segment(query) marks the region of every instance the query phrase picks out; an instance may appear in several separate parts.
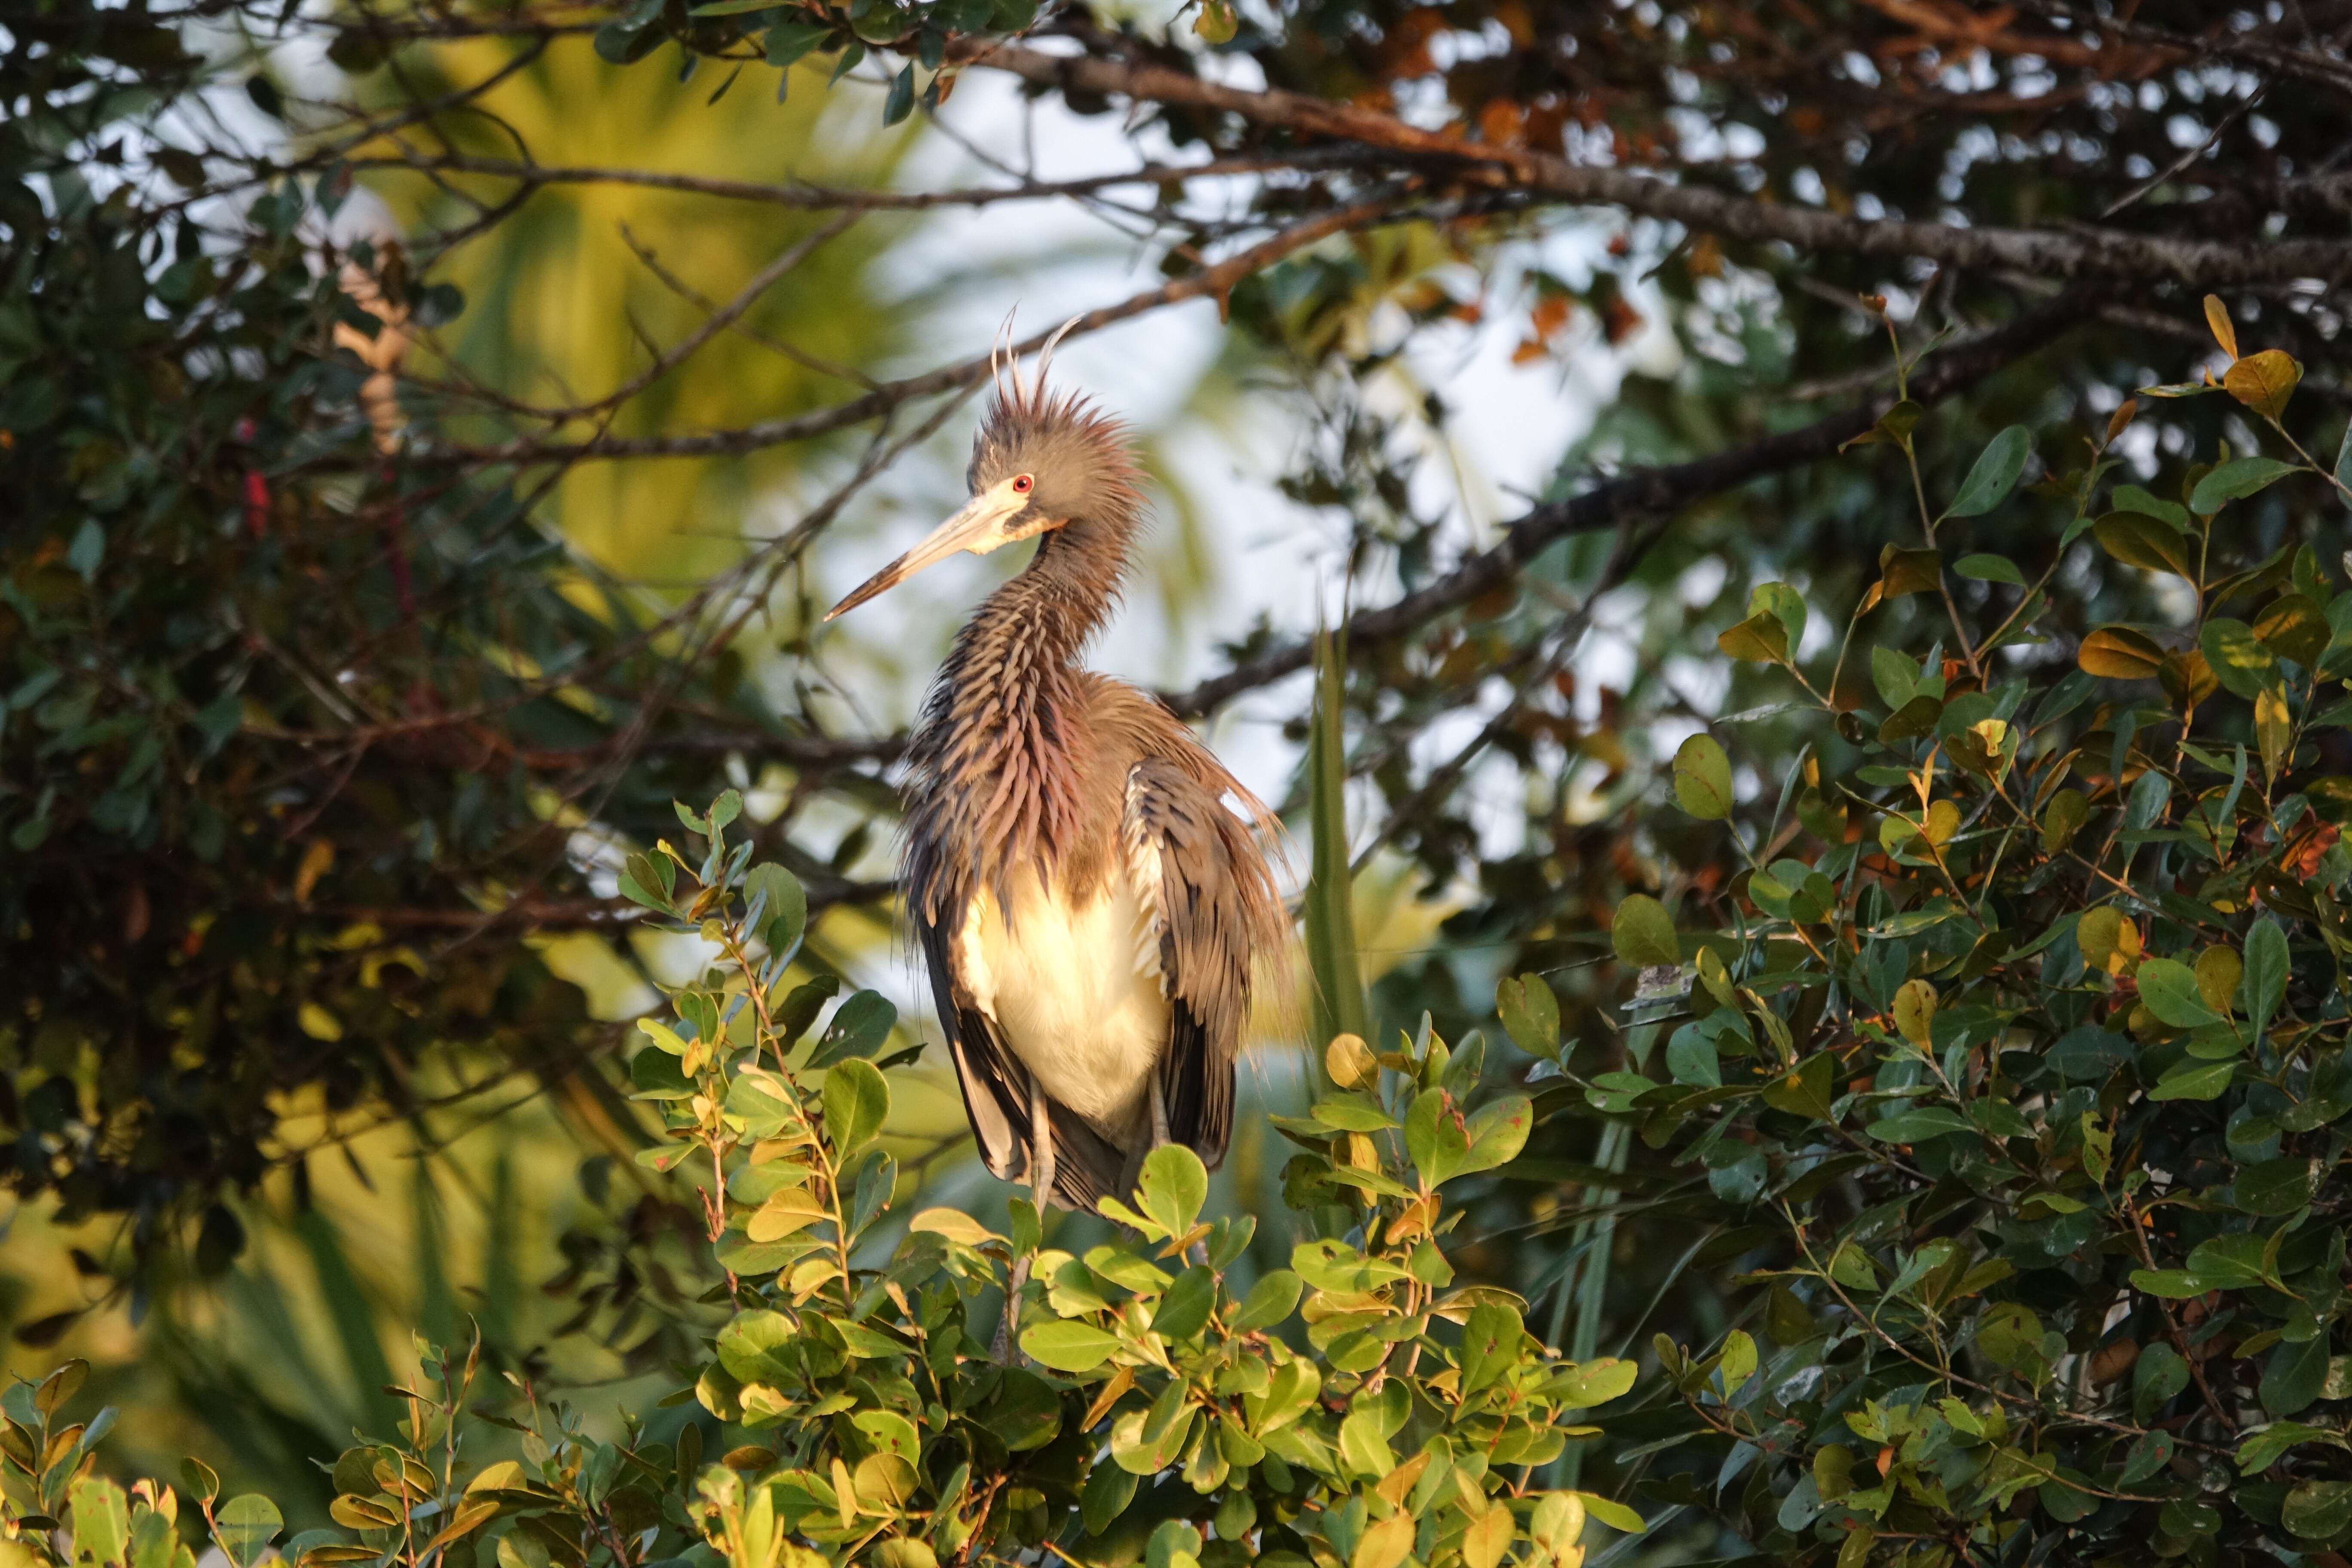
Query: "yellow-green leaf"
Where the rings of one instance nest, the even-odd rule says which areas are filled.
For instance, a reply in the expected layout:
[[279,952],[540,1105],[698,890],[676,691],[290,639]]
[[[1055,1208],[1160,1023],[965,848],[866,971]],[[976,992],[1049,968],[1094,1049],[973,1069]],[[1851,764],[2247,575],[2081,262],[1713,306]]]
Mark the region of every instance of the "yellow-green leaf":
[[1612,924],[1612,941],[1618,957],[1626,963],[1643,968],[1680,963],[1679,947],[1672,918],[1659,901],[1643,894],[1632,894],[1620,903]]
[[2281,416],[2304,372],[2299,363],[2283,351],[2272,349],[2235,361],[2222,378],[2225,390],[2242,404],[2273,420]]
[[2092,676],[2118,679],[2136,679],[2154,677],[2165,662],[2165,650],[2147,636],[2126,626],[2112,626],[2096,628],[2084,637],[2078,652],[2078,666]]
[[1790,653],[1786,627],[1778,617],[1769,613],[1753,615],[1719,635],[1717,641],[1719,649],[1729,657],[1749,662],[1786,664]]
[[1727,817],[1734,804],[1728,759],[1724,748],[1710,735],[1700,733],[1688,737],[1677,750],[1673,766],[1675,794],[1684,811],[1704,820],[1721,820]]

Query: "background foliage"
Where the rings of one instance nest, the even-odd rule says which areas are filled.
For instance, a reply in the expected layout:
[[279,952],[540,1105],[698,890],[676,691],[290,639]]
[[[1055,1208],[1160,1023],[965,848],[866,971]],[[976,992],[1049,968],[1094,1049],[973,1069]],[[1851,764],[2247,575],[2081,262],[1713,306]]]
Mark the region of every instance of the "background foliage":
[[[17,1205],[5,1265],[18,1365],[94,1367],[83,1395],[136,1417],[62,1439],[72,1376],[10,1398],[38,1512],[93,1455],[117,1475],[169,1474],[188,1449],[323,1530],[338,1496],[461,1514],[468,1468],[424,1455],[439,1428],[391,1385],[449,1403],[445,1356],[470,1342],[512,1400],[467,1465],[528,1464],[489,1539],[744,1554],[741,1511],[820,1499],[787,1476],[873,1457],[813,1384],[777,1447],[697,1489],[690,1442],[725,1455],[741,1406],[664,1405],[737,1309],[709,1198],[658,1164],[668,1130],[630,1018],[664,986],[691,996],[709,955],[638,910],[673,804],[742,793],[736,833],[804,889],[812,922],[786,973],[803,1032],[903,1058],[920,1022],[881,1024],[894,712],[944,628],[918,608],[877,647],[808,637],[827,544],[952,496],[967,395],[986,374],[937,324],[996,264],[903,286],[926,237],[978,210],[988,234],[1036,237],[1004,267],[1046,278],[1066,211],[1150,264],[1078,335],[1213,299],[1227,358],[1203,384],[1230,430],[1280,421],[1295,438],[1266,512],[1345,584],[1311,700],[1312,605],[1275,605],[1197,667],[1178,710],[1287,723],[1308,869],[1317,1054],[1272,1041],[1253,1058],[1250,1131],[1195,1212],[1256,1215],[1210,1292],[1216,1332],[1133,1333],[1140,1391],[1290,1352],[1343,1383],[1381,1324],[1458,1363],[1459,1337],[1419,1321],[1440,1290],[1500,1309],[1508,1292],[1534,1388],[1614,1355],[1639,1362],[1623,1408],[1557,1453],[1526,1455],[1505,1549],[1559,1556],[1573,1491],[1647,1519],[1594,1552],[1657,1561],[2326,1560],[2343,1548],[2341,176],[2332,172],[2350,68],[2330,6],[1202,6],[1170,16],[957,4],[10,10],[0,87],[0,1107]],[[1344,1458],[1296,1490],[1217,1479],[1197,1454],[1134,1518],[1179,1522],[1126,1547],[1069,1512],[1076,1471],[979,1503],[949,1494],[965,1410],[919,1427],[921,1531],[1200,1561],[1246,1542],[1388,1568],[1368,1530],[1400,1503]],[[960,1211],[988,1236],[929,1247],[876,1212],[828,1222],[985,1317],[985,1279],[1034,1243],[966,1155],[936,1064],[899,1061],[888,1128],[890,1216]],[[1410,1247],[1376,1301],[1253,1341],[1220,1337],[1258,1283],[1327,1242],[1369,1257],[1437,1228],[1415,1106],[1528,1097],[1527,1142],[1445,1192],[1447,1280]],[[1521,374],[1596,405],[1543,494],[1496,510],[1463,455],[1493,433],[1464,428],[1444,357],[1498,337]],[[1417,1490],[1473,1416],[1452,1388],[1426,1384],[1380,1436],[1433,1533],[1420,1562],[1492,1511],[1472,1473],[1456,1506]],[[87,1482],[95,1539],[194,1542],[205,1483],[137,1498]],[[1052,1282],[1096,1247],[1135,1247],[1062,1220],[1034,1316],[1108,1336],[1144,1311]],[[935,181],[967,94],[1011,79],[1004,142]],[[1076,1454],[1088,1367],[1031,1367]],[[664,1521],[656,1542],[598,1537],[631,1475]],[[1034,161],[1060,139],[1134,161],[1095,183]],[[434,1471],[363,1489],[395,1456],[349,1461],[354,1428]],[[1354,1027],[1381,1068],[1319,1047]]]

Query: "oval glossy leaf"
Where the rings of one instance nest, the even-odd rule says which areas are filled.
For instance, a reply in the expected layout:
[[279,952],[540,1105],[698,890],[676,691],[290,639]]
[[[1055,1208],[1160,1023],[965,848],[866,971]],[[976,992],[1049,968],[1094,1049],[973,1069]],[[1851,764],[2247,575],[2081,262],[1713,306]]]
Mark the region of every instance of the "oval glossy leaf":
[[1156,1222],[1173,1237],[1190,1233],[1207,1196],[1207,1172],[1198,1154],[1185,1145],[1171,1143],[1153,1150],[1144,1160],[1138,1189],[1138,1205],[1143,1215]]
[[2142,1001],[2164,1023],[2174,1027],[2196,1027],[2221,1022],[2221,1016],[2207,1005],[2194,973],[2189,966],[2170,959],[2152,958],[2143,962],[2136,976]]
[[2255,456],[2233,459],[2218,467],[2198,482],[2189,501],[2192,510],[2210,516],[2231,501],[2253,495],[2286,475],[2298,471],[2299,466],[2266,457]]
[[2265,687],[2276,683],[2281,679],[2276,655],[2245,622],[2225,617],[2210,618],[2200,630],[2199,646],[2218,681],[2240,698],[2252,699]]
[[1883,597],[1891,598],[1915,594],[1937,592],[1941,584],[1942,558],[1939,550],[1902,550],[1891,545],[1881,550],[1882,578],[1880,583]]
[[1163,1294],[1151,1320],[1151,1331],[1171,1340],[1187,1340],[1204,1327],[1216,1301],[1216,1275],[1204,1264],[1188,1266]]
[[1502,980],[1497,986],[1497,1012],[1513,1043],[1529,1055],[1540,1058],[1556,1058],[1559,1047],[1559,1016],[1557,998],[1549,983],[1541,974],[1529,973]]
[[2127,627],[2112,626],[2095,629],[2084,637],[2078,653],[2078,666],[2086,673],[2105,679],[2132,679],[2153,678],[2164,665],[2166,651],[2147,636]]
[[1298,1275],[1288,1269],[1276,1269],[1260,1278],[1239,1306],[1232,1323],[1236,1333],[1265,1330],[1286,1320],[1296,1308],[1304,1286]]
[[1679,963],[1679,947],[1672,917],[1657,900],[1640,894],[1631,894],[1619,904],[1611,929],[1612,945],[1619,958],[1627,964],[1643,968]]
[[223,1552],[239,1568],[252,1568],[285,1523],[279,1509],[270,1499],[257,1493],[247,1493],[226,1502],[215,1514],[215,1538]]
[[2000,432],[1979,456],[1945,516],[1951,518],[1969,518],[1987,513],[2005,500],[2015,486],[2032,449],[2032,436],[2025,426],[2014,424]]
[[1088,1372],[1102,1364],[1118,1345],[1118,1337],[1086,1322],[1066,1321],[1034,1324],[1022,1331],[1020,1342],[1023,1352],[1034,1361],[1055,1370],[1074,1373]]
[[884,1076],[873,1064],[855,1058],[838,1063],[827,1072],[823,1093],[823,1108],[826,1131],[840,1156],[845,1159],[872,1139],[880,1130],[888,1114],[890,1096]]
[[1459,1173],[1473,1173],[1498,1167],[1516,1158],[1524,1147],[1532,1128],[1534,1117],[1531,1100],[1526,1095],[1513,1094],[1502,1097],[1474,1114],[1467,1122],[1468,1147]]
[[2008,557],[1987,553],[1976,553],[1962,557],[1952,568],[1958,575],[1973,580],[2000,583],[2021,587],[2026,586],[2025,580],[2016,565]]
[[2094,536],[2108,555],[2124,564],[2194,580],[2197,574],[2194,552],[2185,537],[2164,522],[2140,513],[2118,511],[2106,514],[2094,524]]
[[1704,820],[1722,820],[1728,816],[1734,804],[1730,766],[1723,746],[1710,735],[1700,733],[1690,736],[1678,748],[1673,763],[1674,787],[1677,802],[1687,814]]
[[2236,400],[2269,419],[2278,419],[2303,375],[2303,366],[2285,352],[2271,348],[2235,361],[2222,377],[2223,388]]
[[1787,663],[1790,650],[1786,627],[1778,617],[1768,613],[1753,615],[1718,636],[1717,644],[1719,649],[1729,657],[1745,661],[1765,663]]

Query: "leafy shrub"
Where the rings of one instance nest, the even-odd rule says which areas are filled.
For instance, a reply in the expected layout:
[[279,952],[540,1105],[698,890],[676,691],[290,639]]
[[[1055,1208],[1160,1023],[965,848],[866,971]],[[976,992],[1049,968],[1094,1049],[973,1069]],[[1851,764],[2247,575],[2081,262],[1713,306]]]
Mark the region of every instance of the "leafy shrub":
[[[630,859],[623,891],[711,944],[713,967],[674,996],[671,1021],[646,1020],[631,1078],[672,1133],[644,1162],[697,1184],[716,1261],[712,1299],[731,1308],[690,1395],[743,1440],[708,1464],[697,1424],[676,1443],[594,1441],[569,1410],[530,1411],[518,1458],[487,1463],[464,1440],[473,1366],[431,1352],[402,1432],[348,1450],[335,1468],[337,1531],[299,1536],[287,1550],[305,1565],[423,1560],[465,1548],[509,1568],[724,1559],[740,1568],[858,1562],[909,1568],[1045,1547],[1089,1559],[1196,1568],[1255,1560],[1313,1568],[1397,1568],[1406,1562],[1494,1568],[1506,1558],[1578,1568],[1589,1518],[1639,1528],[1639,1517],[1608,1500],[1528,1483],[1584,1426],[1575,1417],[1632,1386],[1630,1362],[1565,1363],[1526,1332],[1517,1298],[1491,1287],[1456,1287],[1438,1238],[1454,1225],[1440,1188],[1517,1156],[1533,1119],[1525,1095],[1476,1100],[1484,1047],[1436,1041],[1379,1055],[1347,1035],[1328,1053],[1338,1088],[1289,1130],[1330,1152],[1306,1179],[1320,1212],[1346,1216],[1345,1233],[1301,1241],[1288,1268],[1236,1276],[1255,1226],[1249,1215],[1202,1221],[1207,1173],[1191,1150],[1171,1145],[1147,1159],[1132,1207],[1105,1203],[1126,1234],[1076,1255],[1047,1247],[1037,1211],[1017,1200],[1009,1237],[953,1209],[890,1223],[899,1172],[877,1142],[891,1099],[877,1054],[890,1037],[890,1005],[862,992],[813,1035],[830,981],[778,991],[804,931],[806,904],[797,881],[725,837],[741,805],[730,792],[704,816],[679,811],[709,849],[691,864],[668,847]],[[169,1487],[134,1494],[90,1472],[90,1433],[49,1426],[73,1375],[8,1396],[11,1539],[43,1559],[165,1568],[179,1539]],[[278,1530],[278,1510],[256,1496],[213,1510],[210,1483],[191,1490],[215,1539],[241,1565]],[[1005,1280],[1018,1268],[1018,1361],[989,1349]],[[74,1556],[58,1555],[45,1531],[69,1527]]]
[[[1773,1562],[1944,1563],[2305,1560],[2352,1549],[2352,1364],[2344,1352],[2347,1117],[2347,855],[2338,830],[2352,805],[2352,602],[2315,552],[2246,521],[2250,498],[2273,484],[2322,484],[2352,497],[2352,440],[2333,476],[2319,472],[2277,421],[2300,369],[2275,351],[2241,358],[2217,304],[2216,332],[2235,362],[2221,381],[2142,395],[2233,396],[2291,457],[2242,453],[2168,476],[2167,493],[2115,479],[2129,405],[2040,489],[2073,509],[2049,569],[2030,584],[2008,558],[1960,553],[1965,521],[2003,503],[2033,447],[2021,426],[1995,437],[1942,512],[1922,511],[1917,543],[1892,544],[1831,653],[1801,658],[1809,608],[1794,587],[1767,584],[1720,645],[1732,658],[1779,667],[1821,717],[1806,762],[1744,813],[1730,756],[1714,734],[1694,735],[1674,758],[1674,795],[1685,816],[1733,824],[1735,930],[1679,937],[1663,904],[1636,895],[1617,910],[1613,944],[1626,966],[1682,965],[1684,993],[1637,994],[1624,1067],[1544,1090],[1539,1115],[1583,1104],[1689,1174],[1673,1211],[1701,1235],[1730,1235],[1751,1261],[1738,1323],[1707,1345],[1655,1344],[1672,1402],[1600,1422],[1668,1453],[1634,1495],[1701,1515]],[[2032,629],[2068,581],[2063,546],[2085,535],[2112,560],[2169,584],[2179,624],[2096,627],[2063,659]],[[1522,1046],[1559,1059],[1558,1033],[1532,977],[1506,986],[1504,1013]],[[1870,616],[1915,594],[1930,606],[1921,647],[1870,646]],[[1914,406],[1899,404],[1872,435],[1914,466]]]

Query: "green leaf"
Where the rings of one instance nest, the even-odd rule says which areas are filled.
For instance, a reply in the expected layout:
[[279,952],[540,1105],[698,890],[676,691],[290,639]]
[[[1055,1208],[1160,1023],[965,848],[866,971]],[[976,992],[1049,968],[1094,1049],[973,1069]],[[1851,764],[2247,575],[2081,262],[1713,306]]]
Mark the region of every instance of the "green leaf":
[[1101,1365],[1118,1346],[1118,1337],[1089,1323],[1073,1321],[1057,1321],[1034,1324],[1024,1330],[1019,1339],[1023,1352],[1038,1363],[1064,1372],[1080,1374]]
[[1572,1409],[1589,1408],[1611,1402],[1631,1390],[1639,1374],[1638,1363],[1612,1356],[1580,1363],[1554,1380],[1548,1392],[1564,1406]]
[[1094,1465],[1081,1497],[1081,1517],[1087,1534],[1100,1537],[1128,1510],[1139,1483],[1139,1477],[1118,1465]]
[[864,1436],[876,1452],[894,1455],[912,1464],[919,1458],[919,1435],[911,1421],[895,1410],[860,1410],[850,1417],[852,1426]]
[[1380,1258],[1368,1258],[1343,1241],[1327,1239],[1299,1244],[1292,1249],[1291,1268],[1308,1286],[1338,1294],[1359,1294],[1377,1289],[1381,1285],[1407,1278],[1405,1269]]
[[1929,1107],[1895,1113],[1871,1124],[1864,1130],[1868,1136],[1881,1142],[1908,1144],[1955,1132],[1973,1131],[1972,1124],[1957,1112],[1939,1107]]
[[2289,1420],[2279,1420],[2244,1438],[2235,1455],[2242,1475],[2251,1476],[2271,1466],[2291,1449],[2307,1443],[2322,1443],[2342,1449],[2347,1446],[2345,1436],[2326,1428]]
[[836,1065],[827,1071],[823,1092],[823,1110],[826,1131],[840,1159],[845,1160],[877,1134],[888,1114],[891,1095],[882,1074],[873,1064],[854,1057]]
[[2282,1520],[2288,1531],[2305,1540],[2330,1541],[2352,1527],[2352,1480],[2305,1480],[2290,1489],[2282,1506]]
[[2023,587],[2028,584],[2014,563],[2005,556],[1984,553],[1977,553],[1962,557],[1952,568],[1957,574],[1973,580],[1993,582]]
[[91,1475],[74,1481],[70,1493],[68,1522],[73,1535],[73,1560],[110,1565],[122,1563],[131,1537],[128,1499],[121,1487],[109,1477]]
[[2240,698],[2252,699],[2266,687],[2274,686],[2282,679],[2276,655],[2246,623],[2225,617],[2210,618],[2200,632],[2200,647],[2220,684]]
[[1735,1393],[1746,1384],[1758,1366],[1758,1352],[1752,1337],[1743,1331],[1734,1329],[1727,1334],[1718,1369],[1726,1394]]
[[1514,979],[1507,977],[1497,984],[1496,1010],[1513,1043],[1530,1056],[1546,1058],[1557,1058],[1559,1047],[1559,1015],[1557,998],[1549,983],[1541,974],[1528,973]]
[[1150,1323],[1151,1331],[1171,1341],[1185,1340],[1199,1332],[1207,1321],[1217,1300],[1216,1274],[1203,1263],[1189,1266],[1163,1293]]
[[1790,647],[1786,628],[1780,619],[1770,614],[1753,615],[1717,636],[1717,648],[1733,658],[1749,662],[1787,664]]
[[1473,1308],[1464,1331],[1460,1359],[1461,1371],[1460,1388],[1465,1395],[1484,1389],[1517,1364],[1526,1335],[1520,1314],[1514,1307],[1499,1301],[1483,1301]]
[[1796,1068],[1766,1083],[1760,1093],[1765,1102],[1774,1110],[1812,1120],[1828,1121],[1832,1108],[1834,1058],[1824,1051],[1803,1061]]
[[834,32],[829,24],[785,21],[770,27],[764,37],[765,63],[778,68],[789,67],[823,44]]
[[2268,1216],[2294,1214],[2312,1201],[2324,1169],[2307,1155],[2290,1155],[2242,1167],[2233,1186],[2237,1206],[2245,1213]]
[[2301,471],[2301,465],[2284,462],[2268,457],[2254,456],[2232,459],[2219,466],[2199,481],[2189,498],[2190,510],[2204,516],[2217,512],[2228,502],[2252,495],[2289,474]]
[[2189,1059],[2166,1071],[2147,1095],[2151,1101],[2184,1100],[2210,1101],[2227,1090],[2236,1068],[2233,1060],[2204,1062]]
[[1679,963],[1680,951],[1672,917],[1657,900],[1639,893],[1628,895],[1619,905],[1611,927],[1612,942],[1618,958],[1627,964],[1643,968]]
[[1800,645],[1809,615],[1803,596],[1797,589],[1783,582],[1773,581],[1760,584],[1751,590],[1748,609],[1751,616],[1769,615],[1780,623],[1785,634],[1785,646],[1792,650]]
[[1686,738],[1675,752],[1673,767],[1675,797],[1685,812],[1703,820],[1722,820],[1727,817],[1734,805],[1730,768],[1725,749],[1713,737],[1703,732]]
[[2140,487],[2133,485],[2120,485],[2113,491],[2112,503],[2116,509],[2140,513],[2168,522],[2177,531],[2184,531],[2189,527],[2190,518],[2188,510],[2178,503],[2160,500]]
[[1459,1174],[1475,1173],[1498,1167],[1515,1159],[1523,1149],[1534,1124],[1533,1103],[1527,1095],[1515,1093],[1502,1096],[1470,1117],[1467,1123],[1468,1147]]
[[1998,506],[2013,489],[2032,447],[2032,435],[2024,426],[2012,424],[1997,434],[1974,463],[1957,497],[1943,515],[1948,518],[1967,518],[1981,515]]
[[1461,1171],[1468,1157],[1469,1144],[1465,1124],[1444,1093],[1433,1091],[1421,1093],[1407,1111],[1405,1121],[1405,1142],[1408,1153],[1426,1186],[1434,1188]]
[[1916,697],[1921,671],[1918,664],[1908,656],[1897,650],[1883,647],[1874,647],[1869,657],[1874,686],[1891,712],[1901,710]]
[[1233,1320],[1233,1330],[1237,1333],[1265,1330],[1286,1321],[1296,1308],[1303,1290],[1303,1282],[1297,1274],[1288,1269],[1275,1269],[1258,1279],[1240,1305]]
[[1603,1525],[1627,1534],[1640,1534],[1646,1531],[1646,1523],[1638,1512],[1625,1504],[1593,1493],[1577,1492],[1575,1496],[1580,1500],[1588,1515]]
[[1368,1094],[1348,1094],[1329,1097],[1316,1102],[1310,1109],[1310,1116],[1318,1125],[1338,1131],[1370,1133],[1395,1129],[1400,1124]]
[[746,877],[744,890],[747,905],[757,902],[761,910],[759,937],[772,954],[786,952],[800,942],[805,929],[807,914],[806,897],[802,884],[783,867],[764,863],[753,867]]
[[2085,673],[2105,679],[2134,679],[2152,678],[2162,668],[2167,656],[2162,647],[2145,635],[2126,626],[2110,626],[2095,629],[2084,638],[2078,651],[2078,666]]
[[2329,1359],[2328,1335],[2323,1331],[2300,1344],[2283,1342],[2276,1346],[2268,1360],[2257,1391],[2263,1408],[2275,1416],[2295,1415],[2318,1399],[2327,1376]]
[[1889,715],[1878,727],[1877,735],[1882,743],[1892,743],[1929,734],[1937,729],[1943,711],[1943,702],[1932,695],[1922,693],[1912,698]]
[[215,1514],[215,1538],[223,1552],[237,1568],[252,1568],[283,1527],[284,1518],[275,1502],[257,1493],[247,1493],[226,1502]]
[[910,62],[893,79],[887,92],[883,115],[883,121],[886,126],[895,126],[908,117],[914,103],[914,67]]
[[844,1001],[835,1013],[806,1064],[811,1068],[825,1068],[848,1058],[870,1058],[887,1043],[898,1018],[894,1003],[873,991],[860,991]]
[[787,1382],[796,1376],[800,1363],[793,1349],[799,1330],[792,1319],[771,1310],[758,1309],[740,1312],[721,1329],[715,1342],[719,1363],[728,1374],[742,1384]]
[[2176,1028],[2193,1028],[2226,1022],[2222,1016],[2208,1006],[2199,987],[2194,971],[2176,960],[2151,957],[2142,963],[2136,977],[2142,1000],[2159,1020]]
[[1137,1191],[1137,1205],[1144,1215],[1160,1226],[1171,1238],[1188,1236],[1192,1229],[1207,1194],[1207,1172],[1198,1154],[1186,1145],[1171,1143],[1155,1149],[1144,1159]]
[[2266,916],[2254,921],[2245,939],[2242,992],[2254,1036],[2258,1041],[2284,999],[2289,963],[2288,945],[2283,931],[2274,921]]
[[2124,563],[2154,572],[2169,574],[2192,582],[2198,578],[2197,555],[2186,537],[2167,524],[2146,515],[2128,512],[2112,512],[2095,521],[2093,535],[2109,556]]

